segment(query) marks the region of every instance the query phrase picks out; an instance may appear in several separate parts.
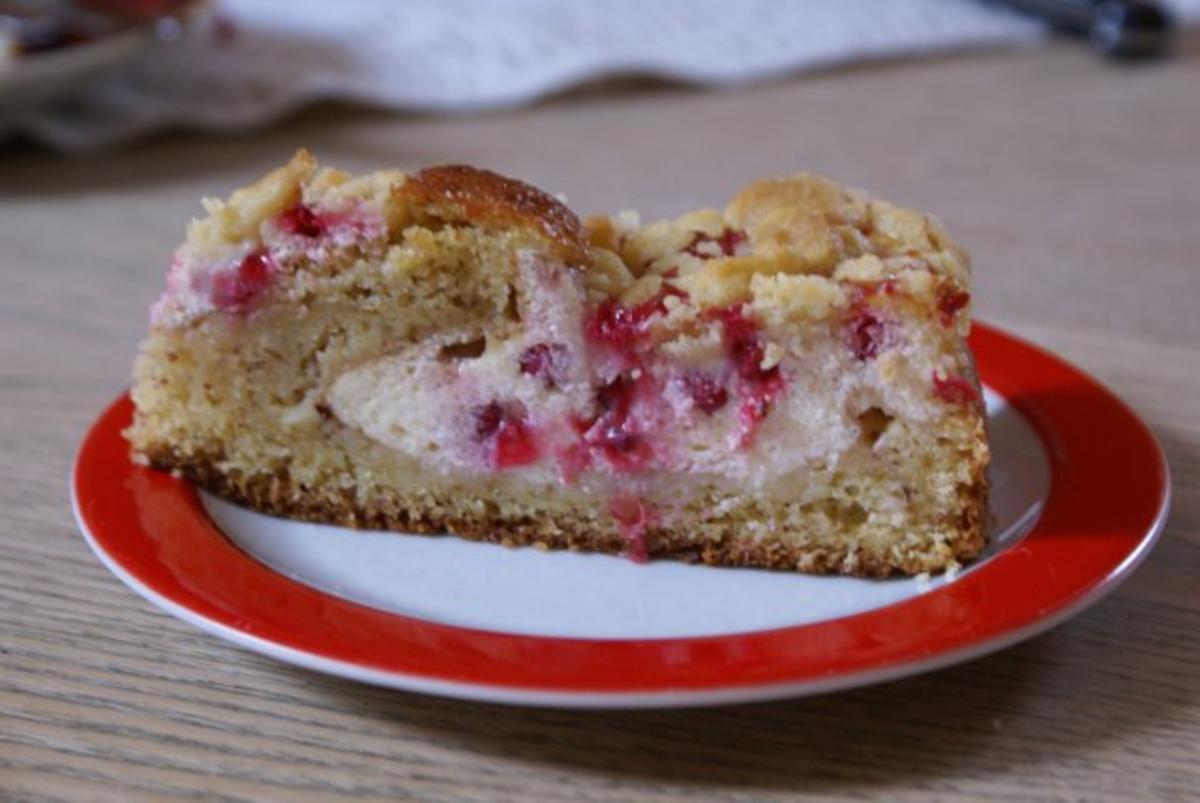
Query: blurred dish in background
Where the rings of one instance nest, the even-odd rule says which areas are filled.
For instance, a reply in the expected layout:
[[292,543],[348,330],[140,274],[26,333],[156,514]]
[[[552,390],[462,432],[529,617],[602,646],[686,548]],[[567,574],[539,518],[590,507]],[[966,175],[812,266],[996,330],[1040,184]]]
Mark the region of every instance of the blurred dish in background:
[[[155,47],[102,77],[99,62],[56,67],[50,59],[84,60],[83,50],[115,38],[60,49],[28,56],[22,74],[39,59],[52,80],[96,76],[66,102],[14,111],[14,79],[0,79],[0,141],[18,134],[61,151],[80,153],[115,145],[167,128],[233,132],[264,125],[310,104],[330,100],[390,110],[430,113],[458,113],[515,108],[582,85],[632,75],[702,87],[728,88],[841,65],[1006,46],[1034,46],[1047,40],[1049,25],[1006,4],[973,0],[843,0],[833,3],[762,0],[605,0],[601,2],[462,0],[350,0],[336,4],[288,0],[212,0],[202,5],[204,20],[178,12],[164,26],[179,35],[168,47]],[[1200,24],[1200,0],[1161,0],[1181,26]],[[169,0],[124,0],[125,4],[148,3],[153,15]]]
[[1043,19],[1054,29],[1063,33],[1086,36],[1094,50],[1109,57],[1123,60],[1158,58],[1169,54],[1176,31],[1176,21],[1171,10],[1155,0],[1003,0],[1010,6]]
[[158,45],[178,39],[183,30],[209,7],[207,0],[6,0],[0,0],[0,111],[8,112],[44,104],[63,97],[101,75]]

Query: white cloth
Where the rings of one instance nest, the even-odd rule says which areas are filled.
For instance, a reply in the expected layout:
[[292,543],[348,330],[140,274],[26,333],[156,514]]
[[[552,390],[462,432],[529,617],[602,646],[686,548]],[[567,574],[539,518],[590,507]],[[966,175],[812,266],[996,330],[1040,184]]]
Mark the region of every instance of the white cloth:
[[[339,99],[394,109],[459,112],[518,105],[581,83],[616,75],[649,75],[706,85],[731,85],[854,60],[1038,41],[1045,35],[1042,25],[999,7],[969,0],[510,0],[343,0],[333,3],[304,0],[219,0],[214,22],[201,22],[183,38],[92,84],[69,104],[0,121],[0,139],[17,129],[60,150],[87,151],[170,126],[224,131],[261,125],[318,99]],[[1200,0],[1175,0],[1185,14],[1200,15]]]

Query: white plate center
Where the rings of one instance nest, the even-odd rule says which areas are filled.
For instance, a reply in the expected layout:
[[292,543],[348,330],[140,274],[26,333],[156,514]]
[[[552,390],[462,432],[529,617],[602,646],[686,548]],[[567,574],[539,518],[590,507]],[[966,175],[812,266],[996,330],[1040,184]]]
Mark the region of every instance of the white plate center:
[[[954,580],[946,578],[873,580],[812,576],[757,570],[712,568],[658,560],[641,566],[620,557],[511,548],[450,538],[412,537],[288,521],[250,511],[203,493],[204,505],[218,526],[243,549],[282,574],[326,592],[376,608],[451,625],[530,635],[591,638],[646,638],[712,636],[791,626],[850,615],[902,601]],[[1041,442],[1021,415],[990,390],[987,395],[993,463],[990,473],[993,522],[988,551],[970,566],[976,567],[1024,536],[1034,524],[1049,486],[1049,471]]]

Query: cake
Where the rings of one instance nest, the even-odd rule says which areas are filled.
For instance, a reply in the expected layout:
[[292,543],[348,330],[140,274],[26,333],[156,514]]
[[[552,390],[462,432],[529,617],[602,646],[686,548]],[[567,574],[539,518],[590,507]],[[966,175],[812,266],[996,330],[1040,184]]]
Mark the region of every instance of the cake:
[[934,219],[805,173],[751,183],[722,210],[706,209],[643,226],[632,211],[582,221],[559,200],[520,181],[464,165],[349,176],[300,151],[290,162],[224,201],[208,200],[176,252],[134,368],[135,419],[126,433],[135,459],[259,511],[303,520],[522,545],[806,572],[877,576],[943,571],[977,555],[983,546],[989,456],[980,386],[965,339],[970,326],[967,255]]

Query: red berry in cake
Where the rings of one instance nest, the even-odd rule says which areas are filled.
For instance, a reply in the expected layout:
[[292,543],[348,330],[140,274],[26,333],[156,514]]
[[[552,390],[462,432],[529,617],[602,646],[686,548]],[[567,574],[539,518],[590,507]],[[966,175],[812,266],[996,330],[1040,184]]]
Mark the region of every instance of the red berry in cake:
[[970,300],[970,294],[965,291],[943,286],[938,294],[938,307],[941,323],[945,326],[951,326],[958,312],[965,308]]
[[623,461],[623,455],[633,455],[638,451],[640,444],[640,437],[631,431],[627,421],[605,419],[597,432],[595,441],[604,447],[614,460]]
[[694,404],[704,412],[711,415],[725,406],[728,400],[728,393],[725,387],[715,378],[707,374],[696,372],[684,375],[683,382]]
[[269,254],[263,249],[258,249],[246,255],[235,267],[214,273],[212,278],[211,295],[212,302],[217,309],[228,312],[243,312],[272,284],[276,268]]
[[668,282],[664,282],[656,295],[635,307],[633,311],[635,320],[643,324],[655,315],[665,315],[668,311],[665,301],[667,297],[676,297],[686,300],[690,297],[685,291]]
[[309,238],[316,238],[325,234],[327,230],[327,224],[310,207],[302,203],[299,203],[280,213],[276,220],[279,227],[285,232]]
[[604,345],[626,356],[631,363],[647,329],[650,318],[667,313],[665,300],[669,295],[687,299],[685,291],[665,282],[659,292],[651,298],[633,307],[628,307],[611,298],[603,302],[589,317],[585,324],[585,333],[590,341]]
[[639,324],[631,309],[610,298],[602,303],[589,318],[585,325],[585,331],[590,340],[622,351],[631,349],[639,334]]
[[979,401],[979,395],[973,383],[964,376],[956,374],[948,374],[944,375],[935,370],[932,377],[934,396],[947,404],[967,405]]
[[744,448],[750,445],[761,421],[767,416],[775,402],[783,392],[785,384],[782,374],[777,366],[765,371],[761,371],[755,378],[744,380],[739,389],[739,419],[742,425],[741,444]]
[[589,345],[589,351],[593,357],[596,350],[614,361],[616,370],[629,370],[641,367],[647,354],[654,347],[649,335],[649,326],[652,319],[667,313],[666,297],[674,296],[686,299],[688,294],[669,283],[663,283],[659,292],[652,297],[633,307],[626,306],[611,298],[601,303],[587,318],[584,325],[584,333]]
[[742,305],[714,311],[713,315],[721,321],[723,342],[738,377],[739,417],[742,424],[741,446],[749,446],[760,422],[766,417],[775,401],[782,393],[785,387],[785,381],[778,366],[762,367],[765,349],[758,334],[758,324],[746,316]]
[[747,234],[743,231],[731,229],[727,227],[719,234],[714,236],[700,231],[694,232],[692,241],[683,250],[687,253],[705,260],[721,256],[728,257],[733,256],[740,245],[748,240]]
[[595,427],[588,434],[588,444],[598,449],[611,468],[624,473],[634,473],[644,469],[653,461],[654,454],[644,437],[640,434],[629,431],[627,421],[619,424],[605,425],[601,423],[599,432]]
[[557,459],[561,480],[564,485],[572,485],[582,473],[589,469],[592,461],[586,444],[574,443],[560,450],[557,455]]
[[563,344],[538,343],[525,349],[518,359],[520,373],[541,379],[547,388],[558,388],[565,380],[570,361],[569,349]]
[[873,311],[860,307],[849,322],[846,333],[847,342],[856,359],[860,361],[864,361],[875,358],[884,347],[887,331],[884,323]]
[[746,338],[733,341],[729,347],[729,352],[739,376],[744,379],[753,380],[759,378],[762,373],[761,365],[764,355],[763,345],[755,338]]
[[645,503],[635,497],[617,497],[610,502],[610,512],[617,526],[618,531],[627,544],[625,556],[636,563],[646,563],[649,557],[645,538],[648,527],[655,523],[654,517]]
[[762,382],[770,379],[778,373],[777,367],[763,369],[761,366],[765,353],[764,347],[759,337],[757,323],[745,315],[742,306],[738,306],[718,310],[713,313],[722,323],[722,339],[729,357],[739,377],[749,382]]
[[733,343],[756,338],[758,329],[757,324],[745,315],[742,304],[711,310],[708,315],[720,321],[722,328],[722,338],[727,348]]
[[506,405],[494,400],[485,405],[478,406],[471,411],[475,441],[488,444],[492,465],[499,470],[529,464],[537,461],[539,454],[538,446],[520,405]]
[[596,402],[600,412],[589,422],[582,434],[583,441],[602,456],[611,467],[622,472],[635,472],[645,468],[654,459],[654,452],[649,442],[632,415],[637,395],[652,393],[651,380],[644,374],[635,379],[628,375],[624,375],[597,389]]
[[724,255],[727,256],[733,256],[740,245],[748,240],[748,235],[743,231],[739,231],[726,228],[722,233],[718,241]]
[[532,434],[522,418],[509,415],[501,421],[495,439],[494,463],[497,468],[504,469],[526,465],[536,462],[539,456],[539,451]]
[[596,401],[598,406],[603,413],[612,413],[627,416],[632,403],[634,380],[628,375],[623,375],[596,389]]
[[743,445],[747,445],[758,425],[769,413],[772,401],[768,393],[758,390],[750,393],[743,398],[739,407],[739,418],[743,426]]
[[497,400],[475,408],[471,411],[474,422],[474,433],[476,440],[483,441],[493,436],[498,429],[504,416],[504,409]]

